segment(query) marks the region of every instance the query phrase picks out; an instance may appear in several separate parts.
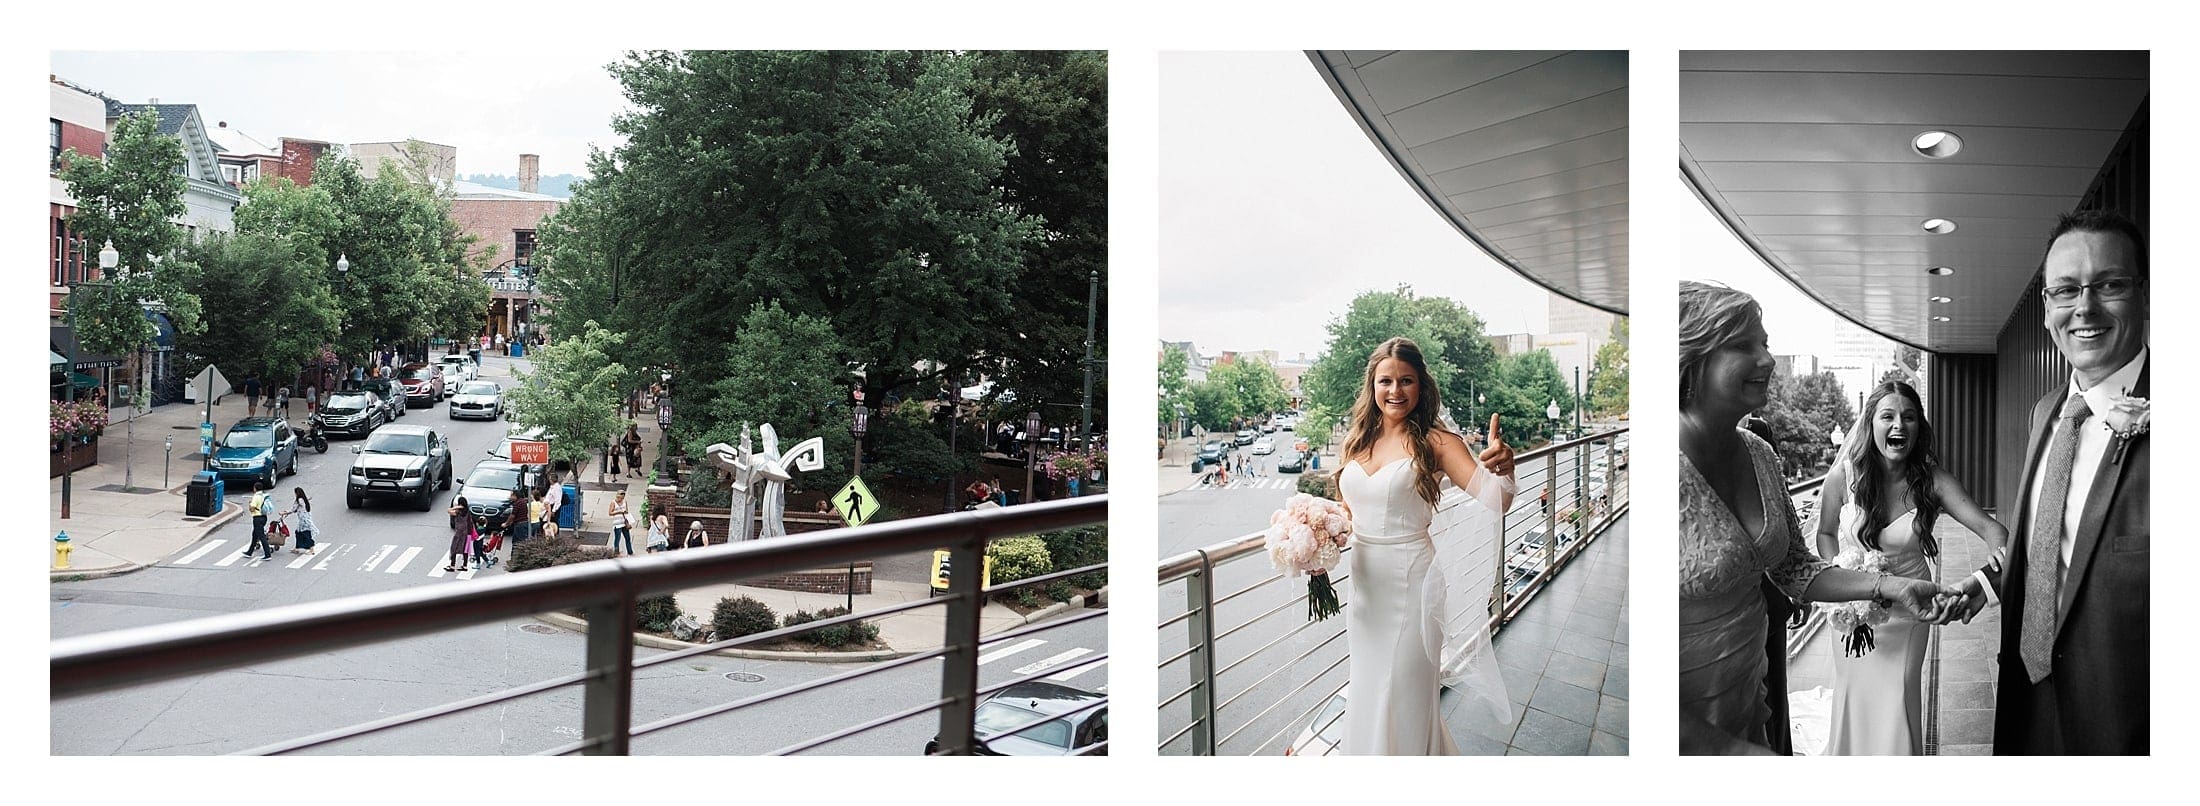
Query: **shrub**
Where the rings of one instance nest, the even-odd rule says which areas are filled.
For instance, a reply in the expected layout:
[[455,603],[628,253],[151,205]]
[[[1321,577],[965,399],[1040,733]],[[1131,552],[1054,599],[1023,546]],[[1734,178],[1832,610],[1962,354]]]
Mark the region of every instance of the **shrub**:
[[737,598],[721,598],[715,606],[713,625],[720,641],[769,631],[777,627],[777,617],[770,607],[750,597],[744,596]]
[[637,628],[657,632],[669,632],[674,622],[683,615],[673,595],[666,594],[641,598],[637,603],[636,612]]
[[[831,649],[835,649],[853,644],[867,643],[878,638],[879,630],[878,626],[859,621],[825,626],[793,635],[794,639]],[[785,617],[784,626],[790,627],[846,615],[849,611],[844,607],[831,607],[813,613],[799,610]]]
[[1336,474],[1332,472],[1308,472],[1302,473],[1297,483],[1298,492],[1332,500],[1340,500],[1335,481]]
[[586,561],[595,557],[584,550],[576,538],[561,536],[557,538],[539,538],[523,541],[513,544],[507,566],[508,572],[518,572]]
[[[986,555],[993,563],[993,585],[1001,585],[1053,572],[1054,565],[1045,540],[1037,535],[994,540],[987,546]],[[1040,591],[1027,587],[1012,591],[1013,598],[1025,606],[1036,606],[1040,600]]]
[[[1047,546],[1053,570],[1063,570],[1108,562],[1107,532],[1103,524],[1045,533],[1040,536]],[[1108,584],[1105,570],[1073,576],[1066,582],[1069,586],[1097,589]],[[1067,601],[1068,594],[1055,595],[1051,585],[1048,594],[1058,601]]]

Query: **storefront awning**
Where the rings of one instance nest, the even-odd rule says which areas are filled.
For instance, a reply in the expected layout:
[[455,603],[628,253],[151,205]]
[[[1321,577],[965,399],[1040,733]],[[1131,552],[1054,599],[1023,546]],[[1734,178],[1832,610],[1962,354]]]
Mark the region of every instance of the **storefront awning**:
[[149,352],[169,352],[175,350],[176,332],[170,319],[166,314],[150,310],[145,310],[144,314],[148,321],[152,322],[156,330],[156,336],[154,342],[145,349]]
[[64,325],[50,326],[50,351],[71,359],[75,370],[110,368],[121,368],[124,364],[122,358],[92,354],[78,343],[71,327]]

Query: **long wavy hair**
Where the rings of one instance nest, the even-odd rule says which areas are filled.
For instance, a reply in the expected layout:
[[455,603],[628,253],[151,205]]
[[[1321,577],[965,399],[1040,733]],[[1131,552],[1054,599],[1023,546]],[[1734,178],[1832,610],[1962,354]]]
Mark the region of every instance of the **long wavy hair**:
[[1918,408],[1919,426],[1909,440],[1911,447],[1899,469],[1917,512],[1913,522],[1914,535],[1925,556],[1938,556],[1938,546],[1932,530],[1941,508],[1933,493],[1938,460],[1933,448],[1933,428],[1925,418],[1921,398],[1914,388],[1900,380],[1881,382],[1870,394],[1849,439],[1845,458],[1850,476],[1849,496],[1873,522],[1859,532],[1858,538],[1868,550],[1880,550],[1878,535],[1881,525],[1877,521],[1885,470],[1878,454],[1871,424],[1881,401],[1897,394]]
[[1751,326],[1762,322],[1762,309],[1751,295],[1737,290],[1695,281],[1683,281],[1680,285],[1679,310],[1679,351],[1680,408],[1685,409],[1692,403],[1701,371],[1711,353],[1732,341]]
[[1439,488],[1434,473],[1437,466],[1431,432],[1443,430],[1436,417],[1441,409],[1440,393],[1429,372],[1422,354],[1416,343],[1409,338],[1395,337],[1382,343],[1371,354],[1365,368],[1362,387],[1353,406],[1344,455],[1347,462],[1356,462],[1361,455],[1371,451],[1381,432],[1382,415],[1375,399],[1374,382],[1377,368],[1385,359],[1397,359],[1411,367],[1418,376],[1418,403],[1405,419],[1411,451],[1416,493],[1433,507],[1438,502]]

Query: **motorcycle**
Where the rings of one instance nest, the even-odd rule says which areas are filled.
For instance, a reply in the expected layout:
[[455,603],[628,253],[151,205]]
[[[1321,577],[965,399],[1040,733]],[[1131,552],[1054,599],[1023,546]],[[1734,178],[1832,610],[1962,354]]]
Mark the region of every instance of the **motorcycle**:
[[301,441],[305,444],[311,445],[317,453],[325,454],[328,449],[328,440],[322,430],[321,423],[317,416],[309,420],[307,429],[303,436]]

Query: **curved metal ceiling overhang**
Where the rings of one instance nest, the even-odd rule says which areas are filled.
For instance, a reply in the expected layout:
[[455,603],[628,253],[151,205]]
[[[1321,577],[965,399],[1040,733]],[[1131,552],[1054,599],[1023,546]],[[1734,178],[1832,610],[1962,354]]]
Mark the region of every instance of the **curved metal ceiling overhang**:
[[[1769,266],[1833,311],[1877,333],[1933,352],[1988,353],[2038,268],[2055,217],[2076,207],[2149,95],[2147,52],[1682,52],[1679,79],[1682,175],[1700,199]],[[1913,138],[1930,131],[1954,133],[1963,145],[1953,154],[1935,159],[1913,148]],[[1931,218],[1955,222],[1954,232],[1934,235],[1923,226]]]
[[1553,292],[1609,312],[1626,315],[1628,294],[1628,130],[1627,52],[1623,51],[1494,52],[1314,51],[1307,54],[1347,110],[1408,183],[1448,222],[1494,259]]

